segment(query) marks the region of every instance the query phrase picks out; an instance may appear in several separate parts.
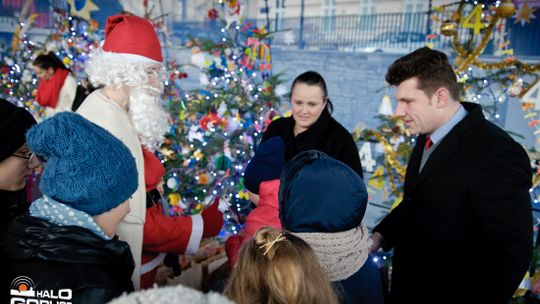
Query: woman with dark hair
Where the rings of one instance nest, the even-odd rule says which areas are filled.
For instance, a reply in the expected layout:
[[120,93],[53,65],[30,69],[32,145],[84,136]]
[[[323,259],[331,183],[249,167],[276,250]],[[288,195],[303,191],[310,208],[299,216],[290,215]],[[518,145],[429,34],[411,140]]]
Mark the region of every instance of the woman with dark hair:
[[27,211],[28,207],[28,201],[24,191],[28,177],[39,164],[38,160],[29,149],[26,143],[25,134],[36,122],[33,116],[23,108],[18,107],[6,100],[0,98],[0,208],[0,235],[5,229],[11,220],[17,216]]
[[359,176],[363,178],[362,168],[356,145],[350,133],[338,122],[331,116],[333,106],[329,98],[325,81],[319,73],[313,71],[309,71],[300,75],[293,81],[290,94],[292,113],[292,117],[281,118],[271,123],[265,132],[262,141],[263,142],[274,136],[280,136],[283,140],[285,147],[285,161],[288,161],[300,152],[308,150],[317,150],[323,152],[336,159],[343,162],[353,169]]
[[58,112],[65,111],[72,111],[72,106],[77,94],[77,81],[69,69],[67,69],[63,63],[52,51],[48,53],[39,55],[33,62],[33,67],[39,82],[37,94],[37,100],[40,105],[45,107],[45,113],[49,116],[53,115]]
[[[15,105],[6,100],[0,98],[0,207],[0,237],[4,234],[11,221],[18,216],[28,211],[29,201],[26,194],[27,182],[28,177],[39,164],[37,158],[30,150],[26,143],[25,134],[36,122],[32,114],[23,108]],[[0,248],[0,278],[0,302],[5,303],[9,301],[7,298],[7,287],[10,283],[4,274],[8,263],[4,257],[3,248]]]

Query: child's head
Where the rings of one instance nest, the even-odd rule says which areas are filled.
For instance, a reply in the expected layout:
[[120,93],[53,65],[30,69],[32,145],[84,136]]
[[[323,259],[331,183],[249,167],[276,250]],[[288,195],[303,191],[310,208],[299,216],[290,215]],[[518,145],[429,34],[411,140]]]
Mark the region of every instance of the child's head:
[[[271,180],[280,178],[281,173],[285,163],[285,150],[283,140],[278,136],[272,137],[260,144],[257,148],[254,156],[246,167],[244,175],[244,184],[247,190],[253,194],[258,195],[259,191],[260,183]],[[250,196],[253,202],[253,198],[258,196]],[[255,200],[254,203],[258,203]]]
[[237,264],[231,275],[228,285],[224,293],[239,304],[252,303],[337,303],[337,297],[311,248],[307,243],[290,233],[278,231],[270,227],[263,227],[257,231],[253,239],[244,245],[240,251]]
[[126,201],[136,190],[138,185],[138,174],[134,158],[128,148],[118,139],[101,127],[89,121],[78,114],[67,112],[62,112],[55,115],[30,129],[27,135],[28,147],[45,161],[44,169],[40,183],[42,193],[64,204],[93,216],[106,215],[112,214],[112,218],[116,224],[129,212],[129,207]]
[[360,226],[366,210],[368,194],[364,183],[359,175],[354,170],[344,163],[330,157],[321,151],[309,150],[300,153],[287,163],[280,180],[279,201],[279,210],[282,227],[294,233],[327,232],[343,232]]

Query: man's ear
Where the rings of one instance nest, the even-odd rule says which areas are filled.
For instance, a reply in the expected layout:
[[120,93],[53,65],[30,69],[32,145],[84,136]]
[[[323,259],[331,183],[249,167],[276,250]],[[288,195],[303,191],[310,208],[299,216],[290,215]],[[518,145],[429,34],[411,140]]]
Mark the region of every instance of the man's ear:
[[434,94],[435,100],[437,107],[442,108],[446,107],[448,105],[450,96],[450,93],[447,88],[443,87],[442,87],[438,89],[437,90]]

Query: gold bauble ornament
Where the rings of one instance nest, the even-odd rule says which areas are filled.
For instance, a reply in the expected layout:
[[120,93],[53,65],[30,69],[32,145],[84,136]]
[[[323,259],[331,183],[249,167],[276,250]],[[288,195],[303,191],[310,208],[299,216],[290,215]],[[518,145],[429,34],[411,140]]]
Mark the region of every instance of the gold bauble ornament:
[[457,33],[457,24],[455,21],[448,19],[447,18],[441,25],[441,34],[448,37],[452,36]]
[[514,14],[515,10],[515,7],[512,1],[513,0],[503,0],[497,8],[496,11],[499,16],[505,18],[510,17]]

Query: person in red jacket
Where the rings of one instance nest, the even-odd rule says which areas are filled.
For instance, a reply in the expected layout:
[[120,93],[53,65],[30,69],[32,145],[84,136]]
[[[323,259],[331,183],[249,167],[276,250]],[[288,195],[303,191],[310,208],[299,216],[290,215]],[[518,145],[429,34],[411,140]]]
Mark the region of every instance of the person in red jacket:
[[251,200],[257,207],[247,216],[244,231],[245,235],[241,236],[237,235],[229,237],[226,243],[226,250],[231,268],[236,264],[236,258],[241,246],[255,235],[255,233],[259,228],[269,226],[277,229],[281,229],[281,223],[279,218],[278,197],[280,182],[280,176],[285,163],[285,151],[283,140],[278,135],[267,140],[259,145],[253,158],[248,164],[244,173],[244,184]]
[[218,209],[218,197],[215,202],[201,213],[193,216],[183,216],[173,217],[167,216],[160,201],[161,195],[156,188],[165,173],[165,169],[158,158],[150,151],[143,148],[145,183],[147,194],[147,202],[146,221],[143,234],[143,248],[141,268],[141,289],[149,288],[153,286],[158,267],[168,254],[175,256],[179,254],[195,254],[199,247],[201,238],[216,236],[223,225],[223,215]]

